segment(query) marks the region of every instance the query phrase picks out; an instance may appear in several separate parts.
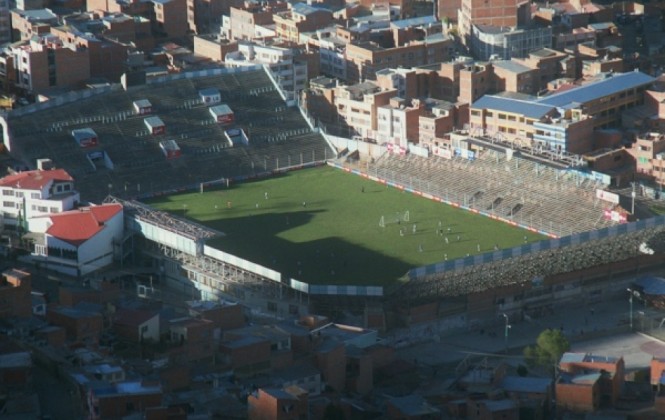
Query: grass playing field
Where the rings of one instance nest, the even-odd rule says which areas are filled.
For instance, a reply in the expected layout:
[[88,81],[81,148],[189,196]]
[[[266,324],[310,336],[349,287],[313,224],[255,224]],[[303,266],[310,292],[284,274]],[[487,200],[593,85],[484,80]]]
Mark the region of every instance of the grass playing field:
[[[182,215],[224,232],[227,236],[208,242],[211,246],[276,270],[301,281],[318,284],[391,285],[411,268],[450,259],[491,251],[496,247],[505,248],[523,244],[525,236],[529,242],[544,239],[540,235],[420,197],[335,169],[324,167],[291,172],[277,177],[234,185],[230,188],[160,197],[147,201],[153,207]],[[383,216],[385,227],[379,225]],[[410,220],[404,220],[406,210]]]

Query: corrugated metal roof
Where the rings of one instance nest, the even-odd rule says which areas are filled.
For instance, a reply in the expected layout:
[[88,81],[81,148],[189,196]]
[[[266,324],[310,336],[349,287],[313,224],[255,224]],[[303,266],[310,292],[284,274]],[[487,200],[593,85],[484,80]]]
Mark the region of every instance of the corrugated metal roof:
[[551,379],[547,378],[526,377],[512,376],[506,376],[501,383],[501,388],[507,391],[512,392],[539,393],[545,393],[550,385],[551,387]]
[[629,72],[627,73],[608,75],[607,79],[585,85],[559,93],[541,98],[537,102],[541,104],[562,107],[572,103],[578,103],[582,104],[596,99],[653,82],[655,79],[649,75],[639,72]]
[[567,352],[562,355],[562,356],[560,360],[560,363],[581,363],[584,361],[586,354],[584,353],[577,353]]
[[521,114],[528,118],[538,119],[550,112],[553,108],[553,106],[538,103],[538,102],[525,101],[489,95],[485,95],[475,102],[472,106],[473,109],[489,109],[508,112],[510,113]]
[[408,28],[414,26],[421,26],[438,23],[436,17],[432,15],[424,16],[394,21],[389,24],[392,26],[398,28],[403,28],[401,29]]
[[509,60],[498,60],[491,63],[496,67],[515,73],[523,73],[532,71],[533,69],[530,68],[515,61]]

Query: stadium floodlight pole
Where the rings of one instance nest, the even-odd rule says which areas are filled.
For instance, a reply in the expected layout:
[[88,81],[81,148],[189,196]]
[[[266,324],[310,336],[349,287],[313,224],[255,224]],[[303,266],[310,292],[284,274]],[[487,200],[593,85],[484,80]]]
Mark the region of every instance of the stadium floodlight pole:
[[507,354],[508,348],[508,338],[509,328],[510,330],[511,326],[509,323],[509,318],[507,314],[503,312],[502,316],[503,316],[505,320],[504,336],[504,340],[505,350]]
[[633,326],[633,295],[634,291],[632,289],[628,288],[626,289],[629,293],[629,303],[630,309],[629,316],[630,328],[632,332]]

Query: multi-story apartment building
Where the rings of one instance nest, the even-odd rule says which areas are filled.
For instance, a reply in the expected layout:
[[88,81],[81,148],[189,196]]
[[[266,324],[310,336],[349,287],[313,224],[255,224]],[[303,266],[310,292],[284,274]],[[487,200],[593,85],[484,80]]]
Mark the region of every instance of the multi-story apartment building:
[[329,25],[333,20],[332,12],[326,9],[313,7],[303,3],[297,3],[292,6],[291,10],[274,14],[273,18],[276,28],[276,33],[278,37],[284,40],[294,42],[300,42],[300,34],[306,32],[311,32],[315,30]]
[[376,84],[386,90],[393,89],[397,91],[397,97],[405,99],[409,99],[428,95],[419,95],[418,90],[418,76],[415,69],[410,69],[400,68],[394,69],[393,68],[376,71]]
[[[134,45],[138,49],[144,51],[148,51],[154,48],[154,40],[151,33],[151,24],[150,20],[139,16],[133,16],[122,13],[114,13],[103,16],[99,20],[103,27],[101,32],[94,34],[98,37],[108,41],[112,40],[118,43]],[[110,48],[107,45],[103,48]]]
[[72,209],[80,200],[79,194],[74,188],[73,178],[65,171],[60,169],[52,170],[36,170],[17,173],[0,179],[0,195],[2,199],[2,216],[5,226],[18,226],[22,224],[23,229],[27,227],[27,220],[42,215],[61,212]]
[[539,73],[538,69],[530,68],[515,61],[510,60],[492,61],[494,80],[493,91],[500,92],[504,91],[530,94],[534,94],[538,91],[539,85]]
[[463,39],[463,42],[471,36],[473,25],[493,26],[498,28],[505,27],[514,27],[526,23],[531,16],[527,16],[527,8],[522,0],[504,0],[500,1],[470,0],[461,0],[458,15],[458,24],[460,35]]
[[624,63],[623,58],[600,58],[602,59],[588,60],[582,60],[582,77],[587,78],[599,75],[603,73],[610,73],[614,72],[619,73],[623,72],[624,68]]
[[417,99],[410,101],[398,97],[390,98],[389,104],[381,106],[377,108],[377,132],[374,138],[380,143],[390,143],[406,150],[409,142],[413,143],[417,143],[419,138],[419,118],[425,106]]
[[447,61],[454,52],[454,41],[439,34],[427,37],[420,41],[413,41],[401,46],[393,47],[384,47],[373,41],[348,44],[346,48],[347,72],[347,80],[351,82],[376,78],[376,72],[383,69],[403,67],[408,68]]
[[65,44],[57,37],[51,34],[40,37],[35,37],[29,41],[24,41],[10,45],[8,52],[13,56],[13,63],[16,74],[15,86],[20,90],[32,93],[39,93],[54,87],[72,88],[81,85],[90,78],[90,55],[88,50],[79,46]]
[[187,9],[187,0],[151,0],[154,7],[153,11],[154,17],[154,30],[156,34],[168,38],[176,38],[183,37],[188,33],[189,29]]
[[655,78],[640,72],[635,71],[621,74],[612,73],[603,75],[579,87],[538,99],[539,103],[552,106],[570,108],[578,104],[585,114],[593,118],[595,128],[608,128],[617,126],[620,122],[620,116],[622,111],[644,104],[645,93],[649,86],[654,82]]
[[563,77],[569,77],[573,78],[575,75],[575,69],[574,62],[567,59],[569,57],[564,53],[547,48],[533,51],[524,59],[513,58],[512,61],[522,64],[532,69],[537,69],[539,80],[533,84],[540,90],[545,89],[550,81]]
[[554,29],[553,32],[552,48],[556,50],[574,49],[575,46],[584,43],[595,43],[596,39],[596,33],[593,29],[586,28],[576,28],[572,30],[562,30]]
[[294,98],[298,93],[305,88],[308,78],[308,66],[306,60],[298,60],[297,55],[298,51],[293,48],[283,47],[276,45],[261,45],[245,42],[238,43],[238,51],[227,53],[225,57],[225,64],[232,67],[245,66],[259,64],[263,64],[268,65],[281,88],[289,98]]
[[[87,52],[90,77],[101,77],[117,83],[121,76],[126,70],[128,53],[137,43],[141,45],[139,39],[144,41],[142,45],[146,47],[152,47],[154,41],[151,35],[145,30],[149,30],[150,21],[139,17],[130,21],[125,20],[126,15],[117,16],[108,20],[102,20],[109,28],[106,32],[108,36],[96,36],[90,33],[80,31],[74,27],[66,26],[51,28],[51,33],[62,41],[64,45],[75,46]],[[116,26],[115,18],[120,18],[126,30],[121,26]]]
[[152,3],[148,1],[138,0],[126,0],[122,1],[104,0],[86,0],[86,10],[91,11],[95,10],[104,11],[110,13],[122,13],[135,16],[149,17],[153,9]]
[[460,0],[436,0],[436,15],[439,20],[445,20],[449,22],[457,22],[458,18],[458,11],[460,10],[462,1]]
[[465,103],[472,103],[487,93],[492,91],[493,77],[493,69],[491,63],[473,63],[465,65],[458,69],[457,79],[458,91],[457,101]]
[[519,145],[529,147],[534,146],[555,150],[563,150],[574,153],[583,153],[592,150],[592,137],[593,127],[592,120],[586,115],[582,114],[580,110],[565,110],[565,114],[560,114],[556,107],[537,103],[537,102],[485,95],[471,106],[470,115],[470,125],[472,133],[482,134]]
[[12,38],[12,24],[10,10],[10,4],[8,0],[0,0],[0,44],[11,42]]
[[545,48],[550,48],[552,44],[552,31],[551,27],[526,27],[522,28],[490,26],[484,25],[473,25],[471,29],[471,34],[469,38],[468,44],[474,56],[479,59],[486,60],[494,57],[502,59],[519,58],[526,57],[532,51],[539,50]]
[[536,145],[547,149],[562,150],[574,153],[585,153],[592,149],[592,133],[594,129],[612,127],[616,126],[620,121],[621,112],[643,104],[647,87],[653,83],[654,79],[646,74],[634,72],[613,75],[558,93],[528,100],[519,100],[487,95],[472,104],[470,115],[471,130],[479,130],[486,134],[529,146]]
[[[425,101],[425,107],[419,118],[419,140],[418,142],[421,146],[426,147],[435,155],[442,155],[442,149],[450,149],[450,142],[445,140],[444,136],[457,128],[461,127],[465,121],[461,116],[464,112],[452,103],[445,101],[429,99]],[[468,107],[465,113],[468,116]]]
[[287,8],[286,3],[278,2],[262,5],[251,3],[238,7],[230,7],[230,27],[224,28],[226,39],[243,40],[252,40],[262,35],[260,30],[256,29],[260,27],[273,24],[273,15],[277,12],[284,12]]
[[14,67],[14,58],[12,54],[5,50],[5,51],[0,52],[0,90],[4,94],[9,94],[14,92],[16,88],[16,73]]
[[647,132],[637,136],[636,141],[630,149],[628,150],[634,158],[636,163],[636,173],[638,178],[643,180],[655,182],[660,185],[665,185],[665,135],[658,132]]
[[378,127],[377,120],[377,109],[382,106],[389,104],[391,98],[396,97],[397,90],[383,90],[373,82],[365,82],[354,85],[334,88],[335,92],[333,98],[338,117],[354,130],[360,136],[366,138],[374,138]]
[[41,35],[49,32],[51,27],[58,24],[58,16],[49,9],[22,10],[14,9],[11,12],[11,22],[13,31],[12,40],[28,40],[34,35]]
[[215,32],[219,29],[221,22],[221,16],[224,12],[228,13],[229,5],[227,1],[219,0],[187,0],[187,18],[188,26],[190,31],[197,34]]
[[230,41],[226,38],[222,38],[218,35],[210,34],[212,35],[198,35],[194,36],[194,54],[206,57],[214,61],[220,62],[224,60],[227,54],[238,50],[238,41]]

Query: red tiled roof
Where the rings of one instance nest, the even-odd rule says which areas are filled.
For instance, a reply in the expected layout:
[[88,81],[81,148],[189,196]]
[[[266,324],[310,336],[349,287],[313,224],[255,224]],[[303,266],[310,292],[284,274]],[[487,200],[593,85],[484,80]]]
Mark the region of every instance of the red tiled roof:
[[22,189],[37,190],[41,189],[52,181],[73,181],[73,178],[63,169],[55,169],[46,171],[38,170],[20,172],[0,179],[0,186],[18,188]]
[[49,215],[53,224],[47,229],[46,233],[54,237],[69,243],[77,247],[94,236],[103,229],[104,223],[122,210],[122,205],[115,203],[111,203],[98,206],[82,208],[77,210]]

